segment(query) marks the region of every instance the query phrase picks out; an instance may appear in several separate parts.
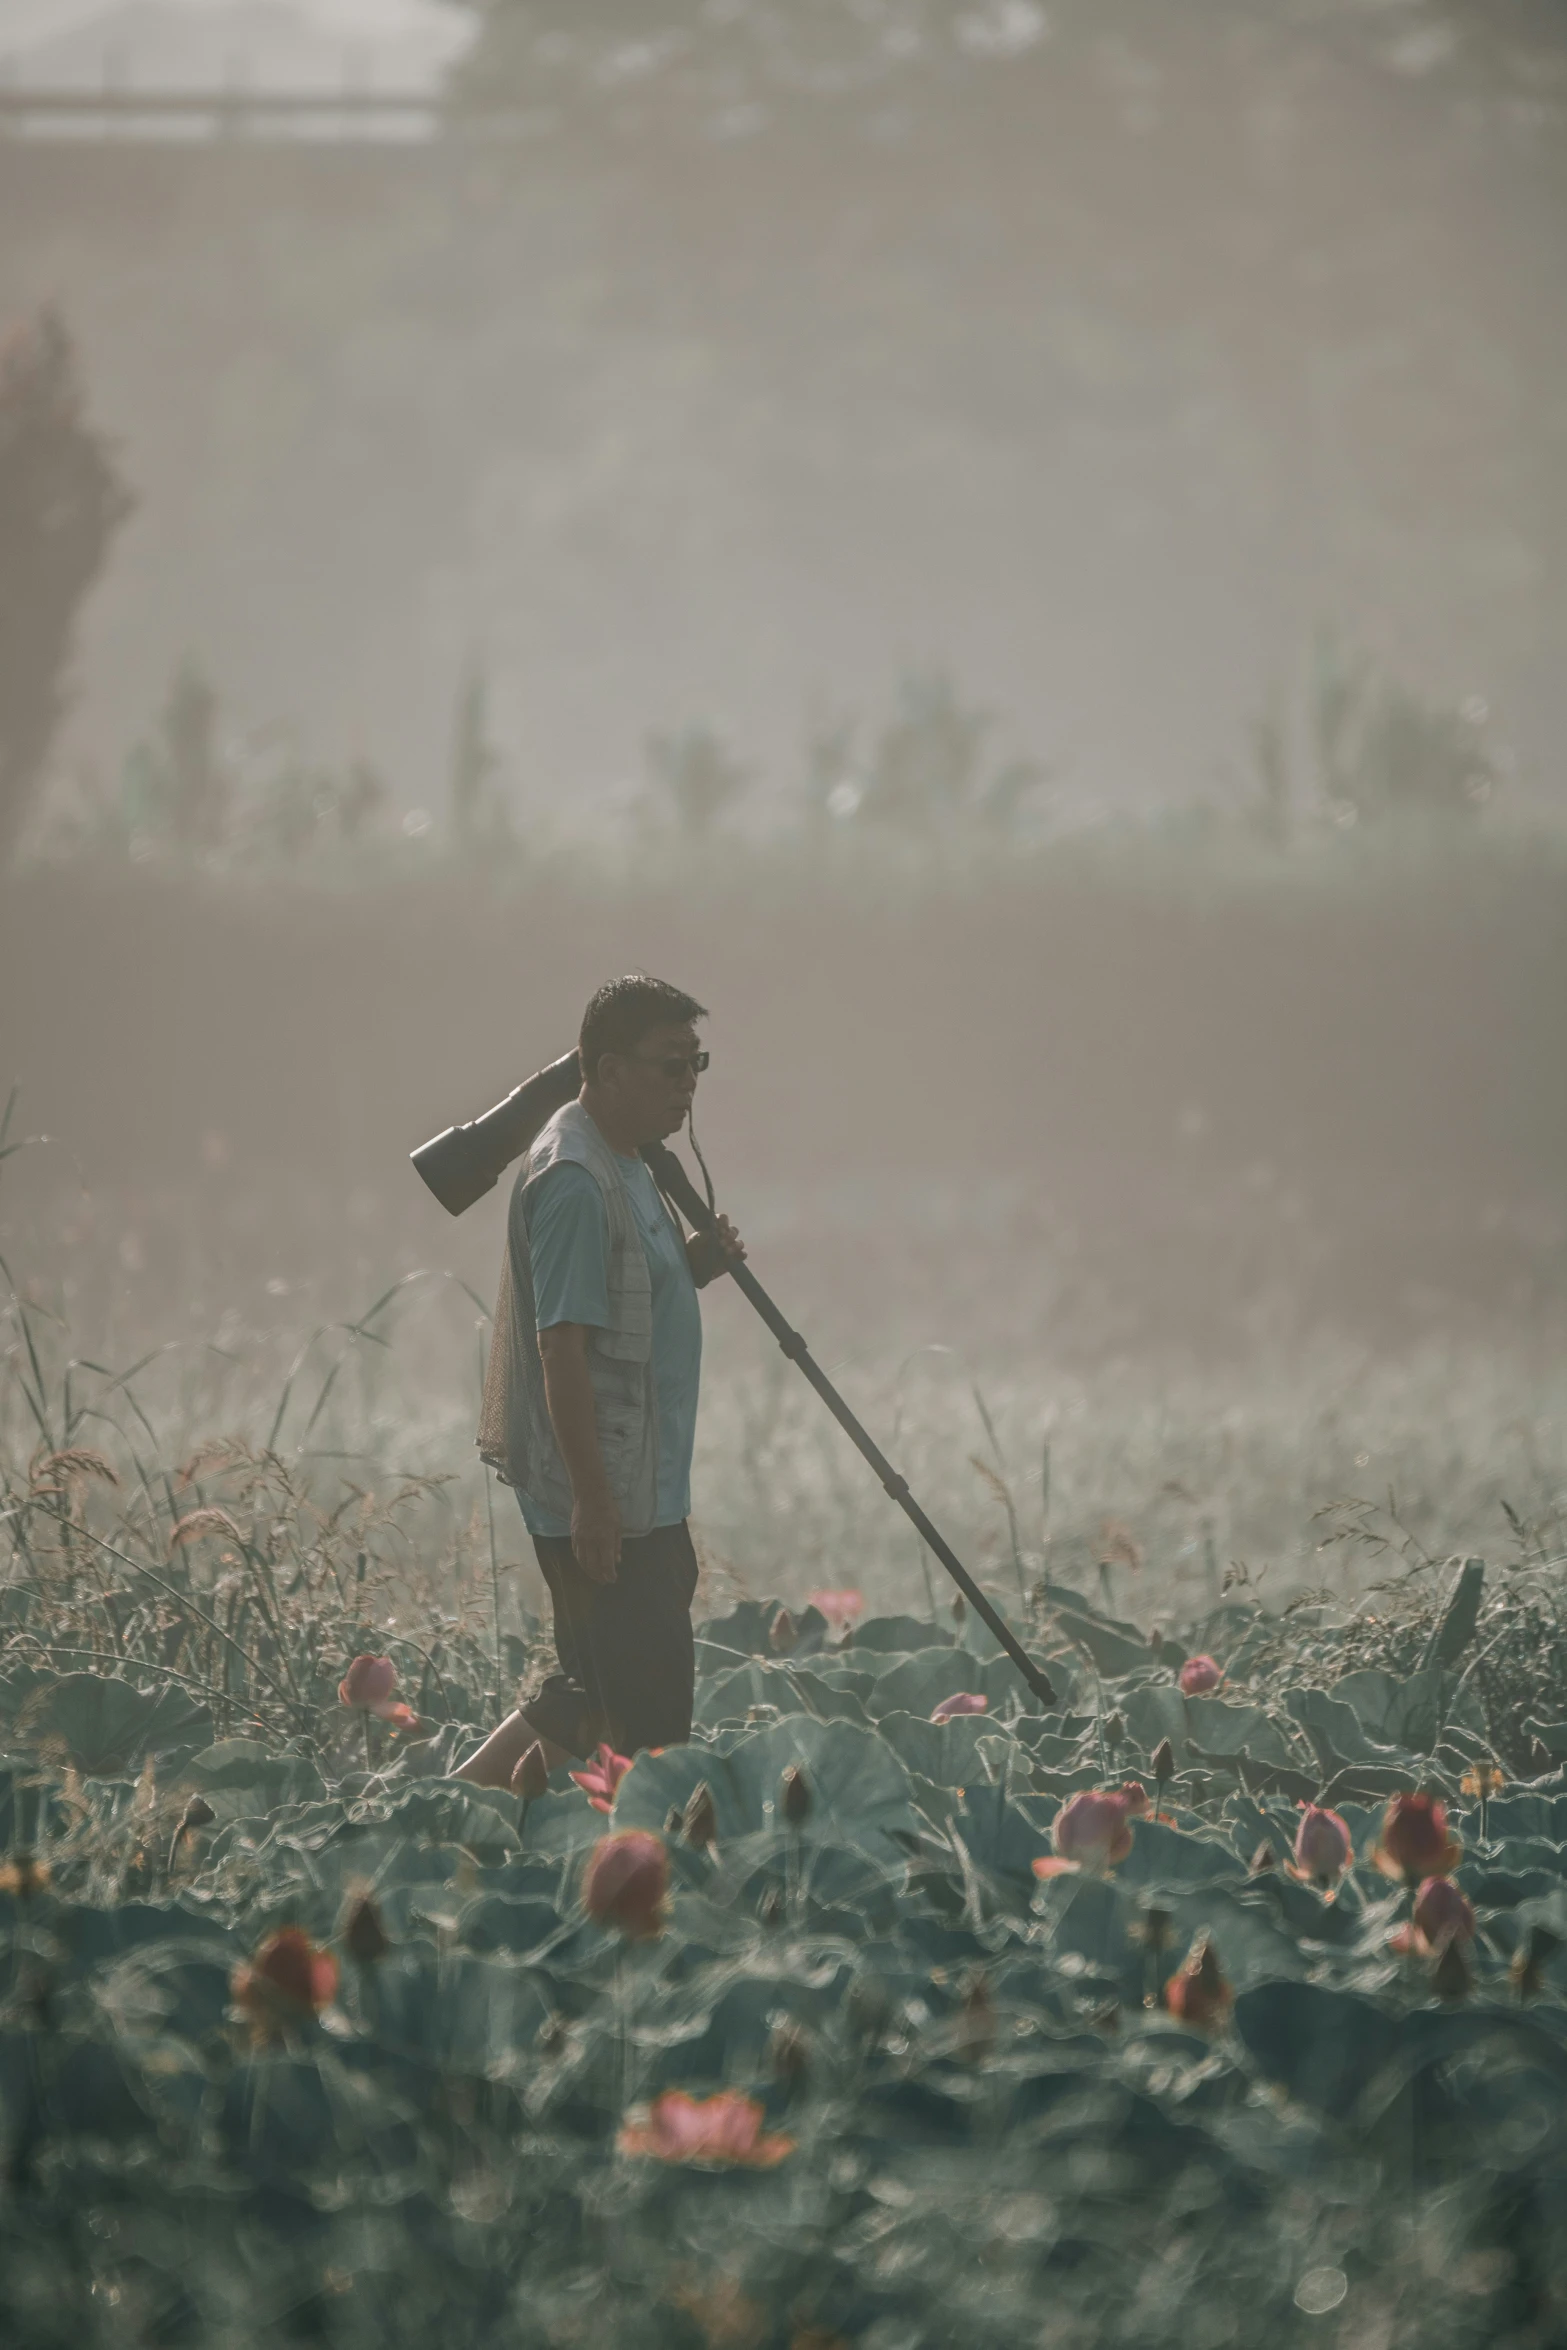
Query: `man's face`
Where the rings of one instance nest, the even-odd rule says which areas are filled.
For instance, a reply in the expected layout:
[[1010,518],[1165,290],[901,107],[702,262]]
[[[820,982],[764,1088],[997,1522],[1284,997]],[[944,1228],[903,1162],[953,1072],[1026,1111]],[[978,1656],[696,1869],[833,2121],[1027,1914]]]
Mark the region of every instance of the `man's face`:
[[697,1078],[694,1060],[701,1048],[695,1027],[689,1023],[668,1023],[647,1031],[630,1054],[603,1057],[600,1065],[602,1079],[640,1141],[662,1140],[680,1131],[693,1104]]

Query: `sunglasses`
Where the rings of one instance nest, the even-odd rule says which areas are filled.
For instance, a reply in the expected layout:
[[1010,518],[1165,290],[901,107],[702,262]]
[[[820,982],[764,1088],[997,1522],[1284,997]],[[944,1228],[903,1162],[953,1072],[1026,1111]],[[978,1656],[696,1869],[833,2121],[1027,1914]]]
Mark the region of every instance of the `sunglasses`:
[[705,1072],[710,1064],[710,1053],[704,1049],[688,1054],[675,1054],[659,1057],[636,1054],[628,1056],[647,1066],[658,1069],[666,1080],[673,1082],[688,1068],[695,1076]]

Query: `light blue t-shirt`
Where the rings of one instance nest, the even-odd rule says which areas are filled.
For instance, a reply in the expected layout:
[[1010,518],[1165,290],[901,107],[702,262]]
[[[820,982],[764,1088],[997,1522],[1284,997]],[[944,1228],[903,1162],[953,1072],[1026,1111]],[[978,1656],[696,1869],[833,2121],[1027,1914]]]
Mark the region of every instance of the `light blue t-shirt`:
[[[702,1344],[700,1309],[684,1246],[644,1160],[616,1153],[617,1163],[644,1248],[652,1285],[652,1360],[660,1430],[655,1526],[677,1525],[688,1516]],[[558,1161],[525,1191],[523,1204],[539,1330],[567,1322],[605,1329],[610,1322],[607,1282],[608,1220],[598,1183],[586,1166],[574,1161]],[[522,1514],[531,1534],[568,1536],[570,1525],[520,1495]]]

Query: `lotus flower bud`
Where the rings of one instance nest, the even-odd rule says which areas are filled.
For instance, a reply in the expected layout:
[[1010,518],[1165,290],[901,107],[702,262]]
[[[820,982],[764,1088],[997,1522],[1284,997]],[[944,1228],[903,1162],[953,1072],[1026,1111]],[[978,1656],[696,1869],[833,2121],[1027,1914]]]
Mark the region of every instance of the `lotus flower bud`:
[[961,1625],[965,1619],[966,1607],[963,1595],[961,1590],[954,1595],[950,1608],[951,1615],[955,1623]]
[[1473,1907],[1454,1881],[1448,1876],[1435,1876],[1425,1880],[1419,1888],[1413,1907],[1412,1922],[1417,1935],[1433,1953],[1448,1941],[1468,1942],[1473,1939],[1477,1924]]
[[1042,1877],[1055,1874],[1062,1865],[1096,1871],[1107,1869],[1125,1859],[1132,1849],[1131,1818],[1147,1811],[1147,1793],[1135,1781],[1118,1790],[1084,1790],[1072,1796],[1057,1814],[1051,1833],[1057,1861],[1035,1861],[1034,1873]]
[[1178,1676],[1178,1685],[1184,1695],[1193,1696],[1209,1694],[1220,1685],[1224,1678],[1222,1669],[1211,1655],[1199,1654],[1187,1659],[1180,1669]]
[[600,1839],[589,1858],[583,1881],[583,1896],[588,1915],[598,1924],[615,1929],[629,1939],[653,1938],[663,1930],[662,1906],[668,1891],[668,1856],[661,1838],[646,1831],[623,1830]]
[[988,1709],[988,1697],[981,1693],[971,1692],[958,1692],[944,1699],[934,1708],[930,1718],[933,1724],[941,1725],[958,1716],[985,1713]]
[[1164,2004],[1169,2012],[1192,2029],[1211,2030],[1221,2023],[1233,2002],[1233,1993],[1222,1973],[1214,1946],[1206,1934],[1199,1934],[1181,1968],[1165,1983]]
[[391,1699],[397,1680],[395,1665],[389,1656],[358,1655],[353,1659],[339,1687],[339,1701],[346,1707],[374,1711]]
[[773,1617],[768,1634],[769,1647],[775,1654],[788,1654],[795,1648],[798,1635],[795,1619],[786,1608],[780,1607]]
[[236,1967],[230,1980],[234,1999],[259,2027],[309,2018],[330,2001],[337,1989],[338,1969],[330,1953],[317,1948],[300,1928],[286,1927],[273,1932],[262,1942],[251,1965]]
[[714,1800],[706,1781],[700,1781],[692,1790],[685,1806],[681,1824],[684,1839],[689,1845],[705,1849],[715,1847],[717,1840],[717,1818]]
[[1174,1751],[1170,1741],[1167,1737],[1160,1740],[1151,1757],[1152,1772],[1160,1789],[1174,1777],[1176,1768]]
[[522,1801],[530,1803],[546,1795],[549,1785],[549,1772],[541,1742],[535,1740],[523,1752],[511,1774],[511,1792]]
[[1374,1858],[1382,1872],[1414,1884],[1429,1876],[1451,1873],[1462,1854],[1461,1844],[1448,1833],[1445,1805],[1430,1794],[1418,1791],[1396,1795],[1387,1806]]
[[803,1770],[797,1765],[790,1765],[784,1771],[781,1782],[780,1809],[783,1818],[792,1827],[799,1828],[809,1816],[812,1806],[811,1790]]
[[1294,1875],[1324,1891],[1333,1888],[1353,1859],[1353,1842],[1348,1826],[1337,1812],[1310,1803],[1302,1808],[1294,1849]]
[[359,1965],[374,1965],[386,1955],[392,1946],[384,1927],[378,1907],[372,1895],[367,1890],[352,1901],[346,1915],[342,1931],[343,1944],[350,1957]]
[[394,1697],[397,1675],[393,1661],[387,1656],[358,1655],[353,1659],[339,1687],[339,1702],[345,1707],[375,1715],[394,1728],[406,1731],[418,1728],[418,1717],[411,1707]]

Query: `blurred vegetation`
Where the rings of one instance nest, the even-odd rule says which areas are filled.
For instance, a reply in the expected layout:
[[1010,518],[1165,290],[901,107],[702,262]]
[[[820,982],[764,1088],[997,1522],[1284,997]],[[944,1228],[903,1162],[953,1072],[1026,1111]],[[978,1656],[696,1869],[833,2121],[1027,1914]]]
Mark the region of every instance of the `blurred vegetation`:
[[[1253,2340],[1410,2350],[1548,2350],[1567,2323],[1567,1874],[1564,1501],[1558,1473],[1480,1559],[1449,1552],[1451,1483],[1423,1542],[1404,1506],[1339,1505],[1317,1527],[1340,1575],[1265,1603],[1249,1570],[1148,1520],[1083,1522],[1010,1471],[1013,1430],[975,1393],[1001,1547],[980,1571],[1058,1692],[1040,1714],[981,1625],[908,1567],[840,1642],[807,1594],[804,1559],[757,1587],[709,1563],[699,1604],[693,1739],[635,1759],[604,1818],[563,1768],[528,1800],[456,1781],[452,1767],[550,1663],[543,1625],[518,1602],[516,1519],[393,1465],[406,1439],[357,1372],[385,1355],[394,1293],[301,1351],[281,1388],[221,1437],[170,1426],[141,1365],[80,1361],[66,1330],[15,1291],[0,1320],[0,2335],[18,2350],[423,2349],[433,2334],[472,2350],[840,2350],[1239,2349]],[[1384,1806],[1413,1788],[1445,1804],[1458,1931],[1409,1942],[1416,1887],[1386,1874]],[[631,1830],[661,1846],[668,1891],[653,1934],[624,1942],[588,1909],[584,1874],[601,1836]],[[775,2159],[759,2168],[724,2146],[645,2151],[646,2107],[667,2095],[732,2099]],[[1074,1797],[1132,1780],[1149,1792],[1112,1864],[1073,1863],[1064,1816]],[[339,1692],[354,1655],[386,1655],[417,1721],[382,1722]],[[1343,1834],[1325,1885],[1294,1859],[1303,1801],[1330,1806]],[[821,1477],[832,1582],[859,1581],[863,1551]],[[803,1455],[772,1463],[780,1538]],[[281,1933],[311,1957],[308,1993],[276,1965]],[[1179,1986],[1206,1948],[1211,2005],[1183,2005]],[[1178,1676],[1199,1652],[1222,1678],[1189,1697]]]
[[647,788],[623,815],[528,807],[517,794],[513,763],[494,736],[486,668],[470,664],[454,696],[448,773],[435,807],[398,810],[380,773],[361,755],[338,769],[309,757],[291,726],[237,726],[200,661],[183,659],[146,734],[130,748],[114,790],[88,772],[59,787],[28,835],[28,853],[48,861],[133,859],[179,869],[312,875],[339,885],[383,879],[416,863],[480,861],[492,880],[527,873],[542,853],[570,849],[613,876],[623,851],[635,852],[626,874],[648,878],[648,852],[723,854],[733,872],[759,856],[776,872],[782,851],[820,871],[863,848],[866,867],[938,884],[958,869],[977,877],[1098,841],[1124,853],[1162,844],[1210,861],[1262,851],[1301,856],[1351,832],[1468,855],[1513,768],[1482,699],[1432,700],[1324,630],[1293,695],[1278,690],[1248,726],[1243,766],[1211,800],[1121,813],[1073,802],[1069,773],[1014,751],[992,752],[998,716],[970,702],[948,671],[932,665],[906,672],[879,722],[843,708],[811,717],[796,777],[769,777],[705,718],[645,737]]
[[47,309],[13,331],[0,348],[0,865],[7,859],[44,772],[52,742],[67,705],[69,671],[79,610],[105,560],[111,540],[130,510],[131,500],[107,441],[86,420],[75,345],[60,317]]

